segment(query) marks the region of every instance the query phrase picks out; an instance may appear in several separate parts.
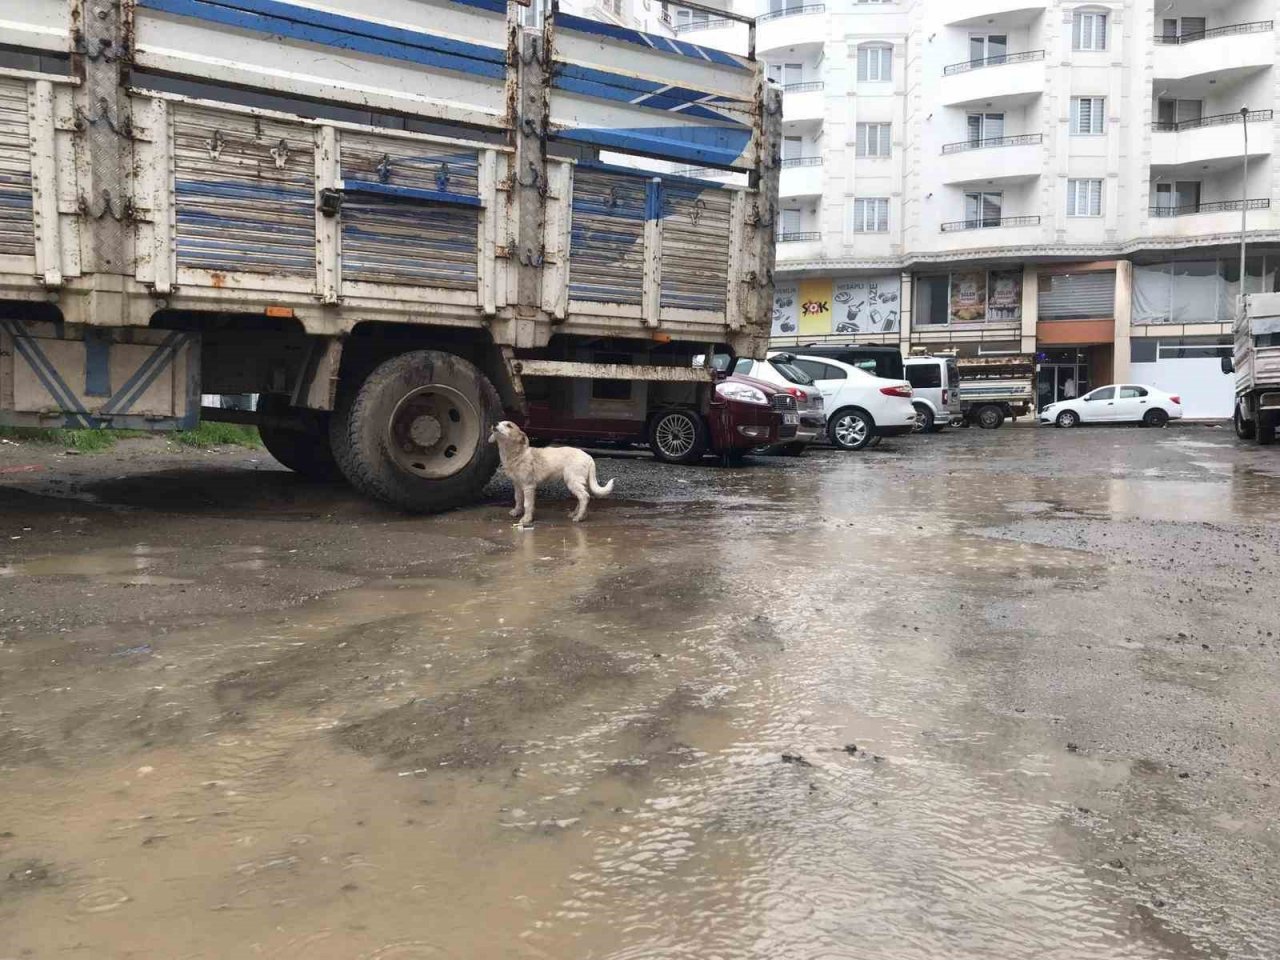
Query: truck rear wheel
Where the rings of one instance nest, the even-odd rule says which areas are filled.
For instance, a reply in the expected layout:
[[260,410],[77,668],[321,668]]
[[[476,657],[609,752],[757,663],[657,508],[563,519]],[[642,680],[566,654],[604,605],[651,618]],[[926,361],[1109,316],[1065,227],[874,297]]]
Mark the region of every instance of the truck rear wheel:
[[1255,424],[1251,421],[1244,418],[1242,409],[1239,403],[1237,403],[1234,413],[1233,421],[1236,435],[1239,439],[1246,440],[1250,440],[1254,439],[1255,433]]
[[977,412],[975,418],[979,426],[983,429],[997,429],[1003,424],[1005,417],[1003,410],[996,405],[988,404],[981,407]]
[[333,455],[342,473],[357,490],[411,512],[436,512],[474,501],[498,467],[497,446],[486,442],[491,426],[503,416],[497,390],[475,366],[460,357],[440,351],[422,350],[403,354],[381,363],[354,391],[343,391],[331,420],[330,433]]
[[1255,427],[1255,440],[1258,445],[1270,445],[1275,442],[1277,429],[1277,421],[1280,417],[1280,411],[1268,410],[1259,410]]
[[[307,478],[318,480],[334,480],[341,476],[333,457],[328,430],[328,415],[320,412],[293,410],[287,397],[281,394],[264,394],[259,397],[257,412],[268,418],[277,418],[274,422],[263,422],[258,425],[259,434],[268,452],[285,467]],[[289,418],[288,424],[280,423],[278,418]]]

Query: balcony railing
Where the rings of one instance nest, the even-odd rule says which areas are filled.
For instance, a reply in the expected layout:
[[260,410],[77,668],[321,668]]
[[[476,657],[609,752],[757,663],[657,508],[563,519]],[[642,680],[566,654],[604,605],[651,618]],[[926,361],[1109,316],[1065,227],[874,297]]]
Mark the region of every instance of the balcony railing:
[[1231,211],[1238,211],[1243,207],[1248,210],[1259,209],[1268,209],[1270,205],[1270,199],[1249,199],[1244,201],[1238,200],[1221,201],[1174,206],[1152,206],[1149,212],[1152,217],[1160,218],[1175,217],[1201,213]]
[[782,88],[785,93],[800,93],[805,92],[820,91],[824,89],[824,81],[808,81],[785,84]]
[[781,169],[818,166],[823,162],[821,157],[795,157],[791,158],[785,158],[781,160],[779,165]]
[[951,232],[980,229],[1003,227],[1031,226],[1040,224],[1041,220],[1040,216],[1021,216],[1017,217],[986,217],[943,223],[941,227],[943,232]]
[[1173,45],[1179,45],[1217,37],[1245,34],[1271,32],[1274,28],[1274,21],[1267,20],[1228,25],[1197,31],[1188,32],[1177,36],[1159,35],[1153,38],[1156,44]]
[[732,25],[734,21],[723,18],[689,20],[675,23],[673,27],[674,32],[678,34],[722,27]]
[[947,76],[962,73],[981,68],[1006,64],[1043,60],[1046,52],[1042,49],[1017,53],[1005,54],[976,59],[954,64],[944,67],[943,74]]
[[806,232],[790,232],[780,233],[775,236],[778,243],[785,243],[811,241],[815,241],[821,239],[821,233],[817,231],[810,231]]
[[672,175],[701,179],[716,179],[725,178],[733,175],[735,171],[716,168],[693,166],[677,167],[672,170]]
[[1041,144],[1043,140],[1043,134],[1036,133],[1004,137],[969,140],[943,145],[942,154],[951,154],[971,150],[1004,147],[1008,146]]
[[[1152,129],[1156,131],[1175,132],[1204,127],[1242,123],[1242,116],[1240,112],[1225,114],[1215,115],[1179,121],[1157,121],[1152,123]],[[1249,122],[1271,121],[1273,114],[1273,110],[1266,110],[1248,111],[1248,118]]]
[[757,23],[799,15],[825,12],[825,4],[817,3],[785,7],[783,9],[767,12],[755,18]]

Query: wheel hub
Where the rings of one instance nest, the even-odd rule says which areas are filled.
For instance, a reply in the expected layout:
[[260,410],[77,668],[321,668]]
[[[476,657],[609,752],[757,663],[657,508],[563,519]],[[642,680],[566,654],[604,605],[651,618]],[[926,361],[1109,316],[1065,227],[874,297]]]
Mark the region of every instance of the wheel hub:
[[409,438],[419,447],[425,449],[433,447],[443,437],[443,429],[439,421],[434,415],[426,414],[414,418],[409,430]]
[[400,469],[427,479],[441,479],[458,473],[470,462],[482,439],[481,415],[473,401],[458,390],[445,384],[430,384],[410,391],[397,402],[387,423],[386,450]]

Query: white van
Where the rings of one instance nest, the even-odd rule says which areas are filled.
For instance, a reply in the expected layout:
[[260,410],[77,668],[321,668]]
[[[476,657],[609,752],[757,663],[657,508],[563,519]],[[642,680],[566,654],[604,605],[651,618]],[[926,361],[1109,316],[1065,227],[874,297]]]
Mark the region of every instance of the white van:
[[920,429],[924,432],[937,432],[949,425],[962,423],[961,403],[959,395],[960,373],[954,357],[912,356],[904,359],[904,374],[913,387],[913,403],[919,415]]

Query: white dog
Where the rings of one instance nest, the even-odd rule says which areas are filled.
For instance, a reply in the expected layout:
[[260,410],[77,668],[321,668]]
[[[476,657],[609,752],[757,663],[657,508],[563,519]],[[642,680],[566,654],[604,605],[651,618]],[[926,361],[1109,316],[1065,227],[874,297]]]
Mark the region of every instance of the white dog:
[[533,522],[536,491],[539,483],[560,476],[579,504],[570,515],[574,522],[582,521],[591,496],[604,497],[612,493],[614,479],[603,485],[598,484],[594,459],[582,450],[570,447],[531,448],[528,437],[518,425],[509,421],[500,421],[493,429],[488,441],[497,443],[502,467],[514,485],[515,506],[510,512],[511,517],[520,517],[519,526],[530,526]]

